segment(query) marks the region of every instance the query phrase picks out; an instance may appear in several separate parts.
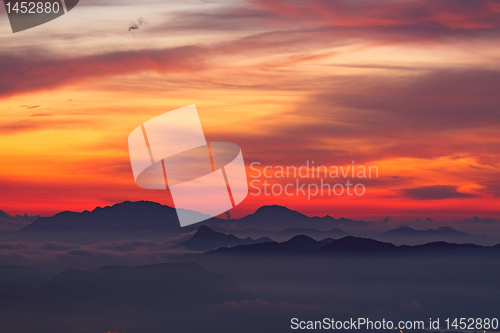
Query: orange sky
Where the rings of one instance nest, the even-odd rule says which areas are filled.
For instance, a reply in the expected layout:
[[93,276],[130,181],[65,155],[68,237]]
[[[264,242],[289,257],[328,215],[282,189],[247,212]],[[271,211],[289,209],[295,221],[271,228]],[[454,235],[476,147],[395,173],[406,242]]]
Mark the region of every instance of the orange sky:
[[[231,141],[241,146],[249,177],[255,173],[248,167],[255,161],[263,166],[303,166],[308,160],[324,166],[377,165],[380,177],[361,181],[366,187],[365,196],[320,197],[250,195],[232,214],[242,216],[265,204],[281,204],[308,214],[370,219],[380,219],[388,215],[404,218],[430,217],[450,220],[475,216],[499,218],[500,165],[500,3],[496,1],[381,1],[365,2],[313,0],[309,1],[283,1],[271,0],[194,2],[174,1],[82,1],[72,12],[47,24],[15,34],[11,32],[3,6],[0,12],[0,206],[5,212],[48,215],[64,210],[80,211],[127,200],[150,200],[171,205],[165,191],[142,190],[135,185],[128,158],[127,135],[142,123],[162,113],[195,103],[208,141]],[[147,21],[136,30],[127,30],[142,17]],[[283,179],[272,179],[272,183],[283,183]]]

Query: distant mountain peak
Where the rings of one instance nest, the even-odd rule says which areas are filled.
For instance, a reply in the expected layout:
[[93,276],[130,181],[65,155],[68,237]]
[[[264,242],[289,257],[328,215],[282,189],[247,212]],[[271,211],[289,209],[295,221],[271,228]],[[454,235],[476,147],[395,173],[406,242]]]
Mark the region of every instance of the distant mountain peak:
[[450,232],[463,233],[449,226],[442,226],[435,229],[435,231],[440,232]]
[[75,212],[66,211],[58,213],[51,217],[47,217],[39,218],[29,225],[19,231],[25,232],[36,231],[49,231],[80,232],[111,231],[109,232],[122,231],[157,230],[165,230],[180,229],[177,214],[175,208],[150,201],[125,201],[111,206],[97,207],[91,211]]
[[194,251],[207,251],[216,249],[220,247],[226,247],[239,245],[252,244],[268,241],[266,238],[262,238],[255,240],[249,237],[242,239],[231,234],[227,234],[213,230],[207,226],[202,225],[190,239],[174,246],[173,248],[183,248]]
[[402,231],[405,230],[412,231],[416,231],[416,229],[414,229],[409,226],[402,226],[400,227],[392,230],[398,230]]
[[470,243],[486,245],[494,245],[495,240],[487,236],[480,236],[464,232],[457,230],[450,226],[442,226],[435,229],[417,230],[407,226],[401,226],[401,227],[387,231],[379,237],[383,240],[397,244],[418,245],[427,243],[443,241],[451,243]]
[[197,230],[195,234],[200,235],[211,235],[222,234],[222,233],[215,231],[207,226],[205,225],[201,225],[203,226],[200,226],[198,230]]
[[317,241],[310,237],[303,235],[298,235],[293,237],[289,240],[280,244],[280,246],[290,249],[293,249],[303,251],[310,251],[319,249],[319,248],[325,244],[322,243]]
[[284,244],[310,244],[317,243],[317,241],[310,237],[305,235],[298,235],[291,238],[291,239],[283,243]]
[[414,229],[409,226],[402,226],[397,228],[388,231],[383,234],[386,235],[411,235],[424,234],[431,235],[439,233],[440,234],[466,234],[464,233],[459,231],[449,226],[445,226],[439,227],[436,229],[432,229],[432,228],[425,230],[420,230]]
[[11,216],[2,210],[0,210],[0,218],[10,218]]
[[336,240],[324,246],[319,250],[323,251],[346,252],[353,252],[351,253],[361,252],[372,253],[394,251],[398,247],[391,243],[382,242],[368,238],[364,238],[351,236],[348,236],[343,238]]
[[267,205],[259,208],[251,215],[272,215],[270,216],[279,214],[281,216],[293,215],[294,216],[307,217],[307,216],[301,213],[284,206],[276,205]]
[[313,253],[324,254],[334,253],[343,254],[376,254],[394,252],[398,249],[394,244],[377,241],[372,239],[349,236],[336,240],[322,242],[303,235],[298,235],[285,242],[279,243],[273,242],[249,245],[236,246],[231,248],[223,248],[207,253],[211,255],[216,254],[255,255],[284,255],[307,254],[315,254]]

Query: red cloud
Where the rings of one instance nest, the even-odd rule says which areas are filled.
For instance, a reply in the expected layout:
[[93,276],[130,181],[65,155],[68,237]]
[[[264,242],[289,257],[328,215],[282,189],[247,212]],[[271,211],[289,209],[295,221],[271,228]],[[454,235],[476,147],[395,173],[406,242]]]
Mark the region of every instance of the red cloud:
[[500,6],[497,2],[485,0],[479,1],[457,1],[453,0],[435,1],[426,0],[400,1],[385,0],[381,1],[319,0],[304,1],[296,0],[281,1],[277,0],[249,0],[252,4],[287,19],[287,23],[293,23],[299,22],[331,26],[406,26],[435,27],[442,26],[453,29],[475,29],[496,28],[500,27]]
[[193,46],[175,48],[159,50],[124,51],[71,58],[60,59],[46,55],[32,56],[28,58],[0,55],[0,71],[2,79],[0,83],[0,96],[7,96],[25,92],[52,88],[64,84],[68,84],[92,78],[127,74],[149,70],[162,72],[166,71],[177,72],[194,71],[203,68],[201,56],[203,52],[201,47]]

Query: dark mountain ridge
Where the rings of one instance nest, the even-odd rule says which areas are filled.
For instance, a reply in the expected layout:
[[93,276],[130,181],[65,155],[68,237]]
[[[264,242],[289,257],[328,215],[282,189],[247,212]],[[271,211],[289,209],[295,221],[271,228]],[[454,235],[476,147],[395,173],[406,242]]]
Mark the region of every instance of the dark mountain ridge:
[[67,211],[59,213],[51,217],[43,217],[36,220],[29,225],[21,229],[20,232],[33,232],[58,231],[62,232],[75,231],[105,231],[114,232],[118,231],[165,230],[173,230],[180,229],[177,214],[174,208],[156,203],[147,201],[134,202],[126,201],[125,202],[102,208],[98,207],[91,211],[85,211],[80,213]]
[[240,245],[254,244],[273,241],[270,238],[264,237],[257,239],[253,239],[249,237],[242,239],[233,235],[215,231],[206,226],[202,225],[194,235],[188,240],[177,244],[172,248],[183,248],[194,251],[202,251],[204,252],[222,247],[226,247]]
[[449,226],[445,226],[434,229],[421,230],[417,230],[407,226],[403,226],[398,228],[387,231],[378,238],[381,240],[399,244],[418,245],[432,242],[443,241],[450,243],[471,243],[485,245],[493,245],[497,243],[495,240],[489,237],[470,234],[459,231]]
[[[283,241],[297,235],[304,235],[317,239],[332,238],[337,239],[350,235],[338,227],[354,228],[370,226],[373,222],[358,221],[342,218],[336,219],[327,215],[323,217],[310,217],[285,207],[275,205],[259,207],[255,212],[240,219],[229,219],[211,218],[196,224],[181,228],[179,224],[175,208],[148,201],[141,201],[135,202],[125,201],[125,202],[102,208],[98,207],[92,211],[76,212],[62,212],[50,217],[39,218],[29,225],[20,230],[19,234],[28,234],[32,236],[61,233],[67,235],[83,235],[87,233],[97,235],[114,234],[118,237],[128,233],[127,238],[140,233],[154,235],[165,233],[176,234],[188,233],[197,230],[203,225],[223,233],[233,234],[226,237],[225,243],[220,240],[222,246],[232,246],[252,243],[255,238],[269,237],[279,241]],[[416,230],[407,226],[385,232],[376,239],[399,245],[405,244],[416,245],[439,241],[444,241],[450,243],[472,243],[484,245],[493,245],[499,242],[485,236],[473,235],[458,231],[450,227],[441,227],[436,229]],[[206,251],[211,247],[200,246],[196,250]],[[246,238],[242,243],[237,238]]]
[[212,228],[222,228],[230,231],[250,228],[267,229],[277,231],[293,228],[307,228],[319,230],[331,230],[342,225],[359,226],[366,226],[369,222],[351,220],[343,218],[335,219],[330,216],[320,217],[310,217],[282,206],[273,205],[260,207],[255,212],[240,219],[227,220],[216,218],[211,218],[197,224],[181,228],[179,224],[175,208],[148,201],[140,201],[134,202],[126,201],[110,206],[98,207],[91,211],[77,212],[64,211],[51,217],[42,217],[37,219],[29,225],[19,230],[19,232],[108,232],[146,231],[148,230],[156,232],[166,231],[187,232],[198,229],[200,225],[206,225]]
[[262,255],[266,256],[279,255],[289,255],[304,254],[316,256],[319,255],[361,255],[365,256],[376,255],[458,255],[462,256],[473,255],[492,255],[496,256],[500,254],[500,244],[493,246],[483,246],[472,244],[458,244],[443,242],[434,242],[422,245],[412,246],[405,245],[397,246],[391,243],[383,242],[372,239],[349,236],[328,242],[322,241],[318,241],[306,236],[296,236],[288,241],[280,243],[276,242],[270,242],[248,245],[243,245],[225,248],[221,248],[206,253],[203,255]]

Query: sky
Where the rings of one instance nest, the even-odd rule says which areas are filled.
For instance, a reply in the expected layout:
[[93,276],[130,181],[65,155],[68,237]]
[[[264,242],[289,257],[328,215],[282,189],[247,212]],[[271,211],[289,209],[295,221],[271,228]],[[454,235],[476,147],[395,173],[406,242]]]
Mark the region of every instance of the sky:
[[10,214],[51,215],[64,210],[81,211],[129,200],[149,200],[172,206],[172,200],[166,191],[140,189],[134,182],[127,148],[127,136],[140,124],[170,110],[196,104],[207,141],[233,142],[241,147],[249,181],[262,190],[265,179],[272,184],[319,184],[321,179],[296,179],[258,176],[266,166],[271,173],[279,166],[308,166],[377,167],[379,177],[322,179],[331,183],[363,183],[364,195],[259,195],[253,186],[248,197],[230,212],[236,217],[246,215],[263,205],[280,204],[310,215],[372,219],[394,218],[411,220],[429,218],[447,221],[459,219],[484,223],[500,218],[500,1],[420,1],[279,0],[217,1],[143,1],[81,0],[78,6],[66,15],[40,26],[13,35],[4,7],[0,5],[0,209]]

